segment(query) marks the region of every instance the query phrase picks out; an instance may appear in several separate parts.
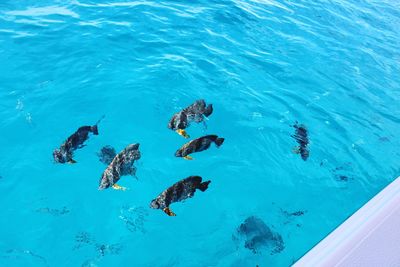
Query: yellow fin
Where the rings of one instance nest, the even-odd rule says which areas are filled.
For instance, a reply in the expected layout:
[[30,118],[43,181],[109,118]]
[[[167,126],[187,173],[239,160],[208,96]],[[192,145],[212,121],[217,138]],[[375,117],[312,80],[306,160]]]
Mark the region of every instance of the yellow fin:
[[116,190],[120,190],[124,191],[128,188],[120,186],[116,184],[113,184],[112,188]]
[[194,160],[194,158],[188,155],[182,158],[185,158],[183,159],[190,160]]
[[70,164],[74,164],[78,162],[72,159],[71,158],[68,162]]
[[162,210],[169,216],[176,216],[176,214],[175,213],[171,211],[169,207],[167,207]]
[[189,138],[190,137],[186,132],[185,130],[181,129],[177,129],[176,131],[177,133],[185,138]]

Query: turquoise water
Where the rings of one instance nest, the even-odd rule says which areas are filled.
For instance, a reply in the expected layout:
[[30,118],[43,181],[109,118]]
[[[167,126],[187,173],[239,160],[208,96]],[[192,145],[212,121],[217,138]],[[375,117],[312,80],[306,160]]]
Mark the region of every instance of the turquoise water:
[[[400,5],[395,1],[309,1],[119,1],[3,1],[0,7],[0,266],[289,266],[386,185],[400,174],[400,104]],[[214,105],[214,112],[207,122],[207,127],[193,123],[187,131],[193,137],[216,133],[226,139],[223,146],[192,155],[196,159],[190,162],[173,156],[185,140],[166,127],[170,117],[197,99],[203,99]],[[129,191],[97,190],[100,177],[105,168],[96,154],[104,145],[111,145],[119,151],[129,144],[140,142],[142,157],[136,165],[138,180],[126,175],[120,182]],[[171,205],[177,217],[167,217],[162,211],[149,208],[150,201],[170,185],[190,175],[199,175],[212,181],[207,192],[198,192],[192,199]],[[285,249],[272,255],[269,247],[262,248],[257,254],[245,248],[242,241],[232,238],[240,224],[251,216],[256,216],[282,237]],[[86,147],[75,152],[76,165],[53,164],[52,151],[80,126],[93,124],[104,114],[105,118],[99,125],[99,136],[90,136]],[[293,125],[296,121],[305,125],[308,131],[310,156],[306,161],[292,151],[296,144]],[[303,216],[289,216],[296,211],[305,211]]]

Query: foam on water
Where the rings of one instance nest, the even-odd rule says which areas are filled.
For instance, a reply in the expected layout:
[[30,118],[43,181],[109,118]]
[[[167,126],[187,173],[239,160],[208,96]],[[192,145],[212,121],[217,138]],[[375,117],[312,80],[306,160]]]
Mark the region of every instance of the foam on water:
[[[0,2],[0,266],[256,266],[288,266],[303,254],[399,174],[400,94],[400,6],[394,1],[287,1],[104,1],[84,0],[6,1]],[[194,155],[194,162],[174,157],[174,153],[186,140],[166,128],[172,114],[201,98],[214,105],[214,112],[207,121],[207,128],[194,124],[187,130],[192,137],[213,133],[225,138],[224,145]],[[121,185],[129,187],[129,191],[97,190],[100,177],[106,166],[96,156],[102,147],[110,145],[119,151],[129,144],[140,142],[142,156],[137,165],[138,180],[128,176],[122,178]],[[178,217],[168,217],[160,211],[149,209],[149,202],[170,185],[190,175],[198,175],[212,180],[209,189],[184,202],[171,205]],[[274,233],[282,237],[285,249],[272,255],[266,250],[254,253],[231,238],[239,226],[250,216],[258,217]],[[104,113],[106,118],[99,124],[99,135],[90,137],[86,147],[76,152],[77,165],[53,164],[52,151],[80,126],[94,124]],[[292,126],[296,121],[307,126],[310,155],[306,162],[291,151],[298,143],[291,137],[296,131]]]

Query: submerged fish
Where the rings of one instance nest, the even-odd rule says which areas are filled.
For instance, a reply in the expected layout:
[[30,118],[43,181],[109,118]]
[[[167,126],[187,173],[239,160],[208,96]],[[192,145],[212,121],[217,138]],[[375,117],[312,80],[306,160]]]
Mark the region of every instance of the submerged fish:
[[308,132],[306,128],[303,124],[299,125],[296,121],[296,124],[292,126],[295,128],[295,134],[291,136],[296,140],[299,145],[300,146],[295,147],[294,151],[296,154],[300,154],[302,159],[305,161],[308,159],[309,155],[309,151],[308,147],[309,141],[308,136]]
[[238,227],[236,233],[237,235],[236,239],[243,238],[244,240],[244,247],[250,250],[254,253],[259,253],[263,247],[268,247],[272,249],[270,254],[280,253],[284,248],[284,243],[282,238],[280,234],[274,232],[259,218],[255,216],[250,216]]
[[212,104],[206,105],[205,101],[201,99],[196,101],[196,102],[182,110],[174,114],[169,123],[168,124],[168,128],[175,131],[180,135],[186,138],[189,138],[189,136],[184,129],[186,129],[193,121],[197,123],[203,122],[205,117],[211,116],[213,109]]
[[164,211],[167,215],[172,216],[176,216],[176,214],[170,210],[169,206],[173,203],[182,201],[186,199],[194,196],[196,190],[198,189],[203,192],[207,190],[208,186],[211,181],[202,182],[202,178],[199,176],[190,176],[176,183],[164,191],[155,199],[151,201],[150,207],[154,209],[160,209]]
[[74,249],[77,250],[83,248],[92,247],[97,253],[96,257],[94,259],[88,260],[81,266],[97,266],[96,262],[97,262],[103,257],[107,255],[118,255],[121,251],[123,249],[123,245],[121,243],[109,244],[101,243],[97,242],[95,237],[93,237],[90,233],[86,232],[80,232],[76,235],[75,240],[75,245]]
[[130,144],[114,157],[114,158],[103,173],[100,181],[99,190],[105,189],[111,187],[118,190],[123,190],[127,189],[116,184],[120,180],[120,176],[129,175],[135,176],[136,172],[136,169],[133,164],[136,160],[140,159],[141,155],[139,148],[139,143],[135,144]]
[[346,162],[340,166],[335,168],[331,171],[334,176],[335,180],[342,182],[347,182],[354,179],[354,171],[351,162]]
[[53,150],[53,157],[56,163],[75,163],[77,162],[73,158],[73,152],[78,149],[84,147],[84,142],[89,138],[89,134],[92,133],[95,135],[98,135],[98,125],[100,121],[105,117],[103,116],[95,125],[91,126],[83,126],[81,127],[69,137],[67,139],[60,147],[61,148]]
[[120,214],[118,217],[124,222],[127,229],[132,232],[141,231],[139,232],[145,233],[145,222],[147,221],[146,216],[147,218],[148,214],[147,208],[143,207],[135,207],[123,206],[120,210]]
[[99,158],[99,161],[103,162],[105,164],[109,165],[112,161],[116,155],[116,151],[112,146],[106,145],[108,146],[104,146],[97,154]]
[[308,211],[298,210],[300,211],[290,212],[283,210],[284,215],[288,217],[293,216],[302,216]]
[[36,212],[43,213],[52,214],[50,215],[58,216],[66,214],[70,212],[66,207],[65,208],[64,206],[62,210],[58,209],[52,209],[45,207],[47,208],[40,208],[36,210]]
[[190,160],[194,159],[188,155],[193,153],[197,152],[200,152],[209,148],[212,143],[215,143],[216,146],[219,147],[223,144],[224,140],[224,138],[220,138],[216,135],[207,135],[191,141],[185,144],[179,149],[176,151],[175,156],[178,157],[182,157],[189,160]]

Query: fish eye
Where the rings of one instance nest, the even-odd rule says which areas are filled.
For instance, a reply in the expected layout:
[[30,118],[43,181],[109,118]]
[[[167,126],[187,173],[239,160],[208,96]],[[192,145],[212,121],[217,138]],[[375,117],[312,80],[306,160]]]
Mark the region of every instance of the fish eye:
[[53,156],[56,161],[61,161],[62,159],[62,155],[60,151],[59,150],[55,150],[53,153]]

